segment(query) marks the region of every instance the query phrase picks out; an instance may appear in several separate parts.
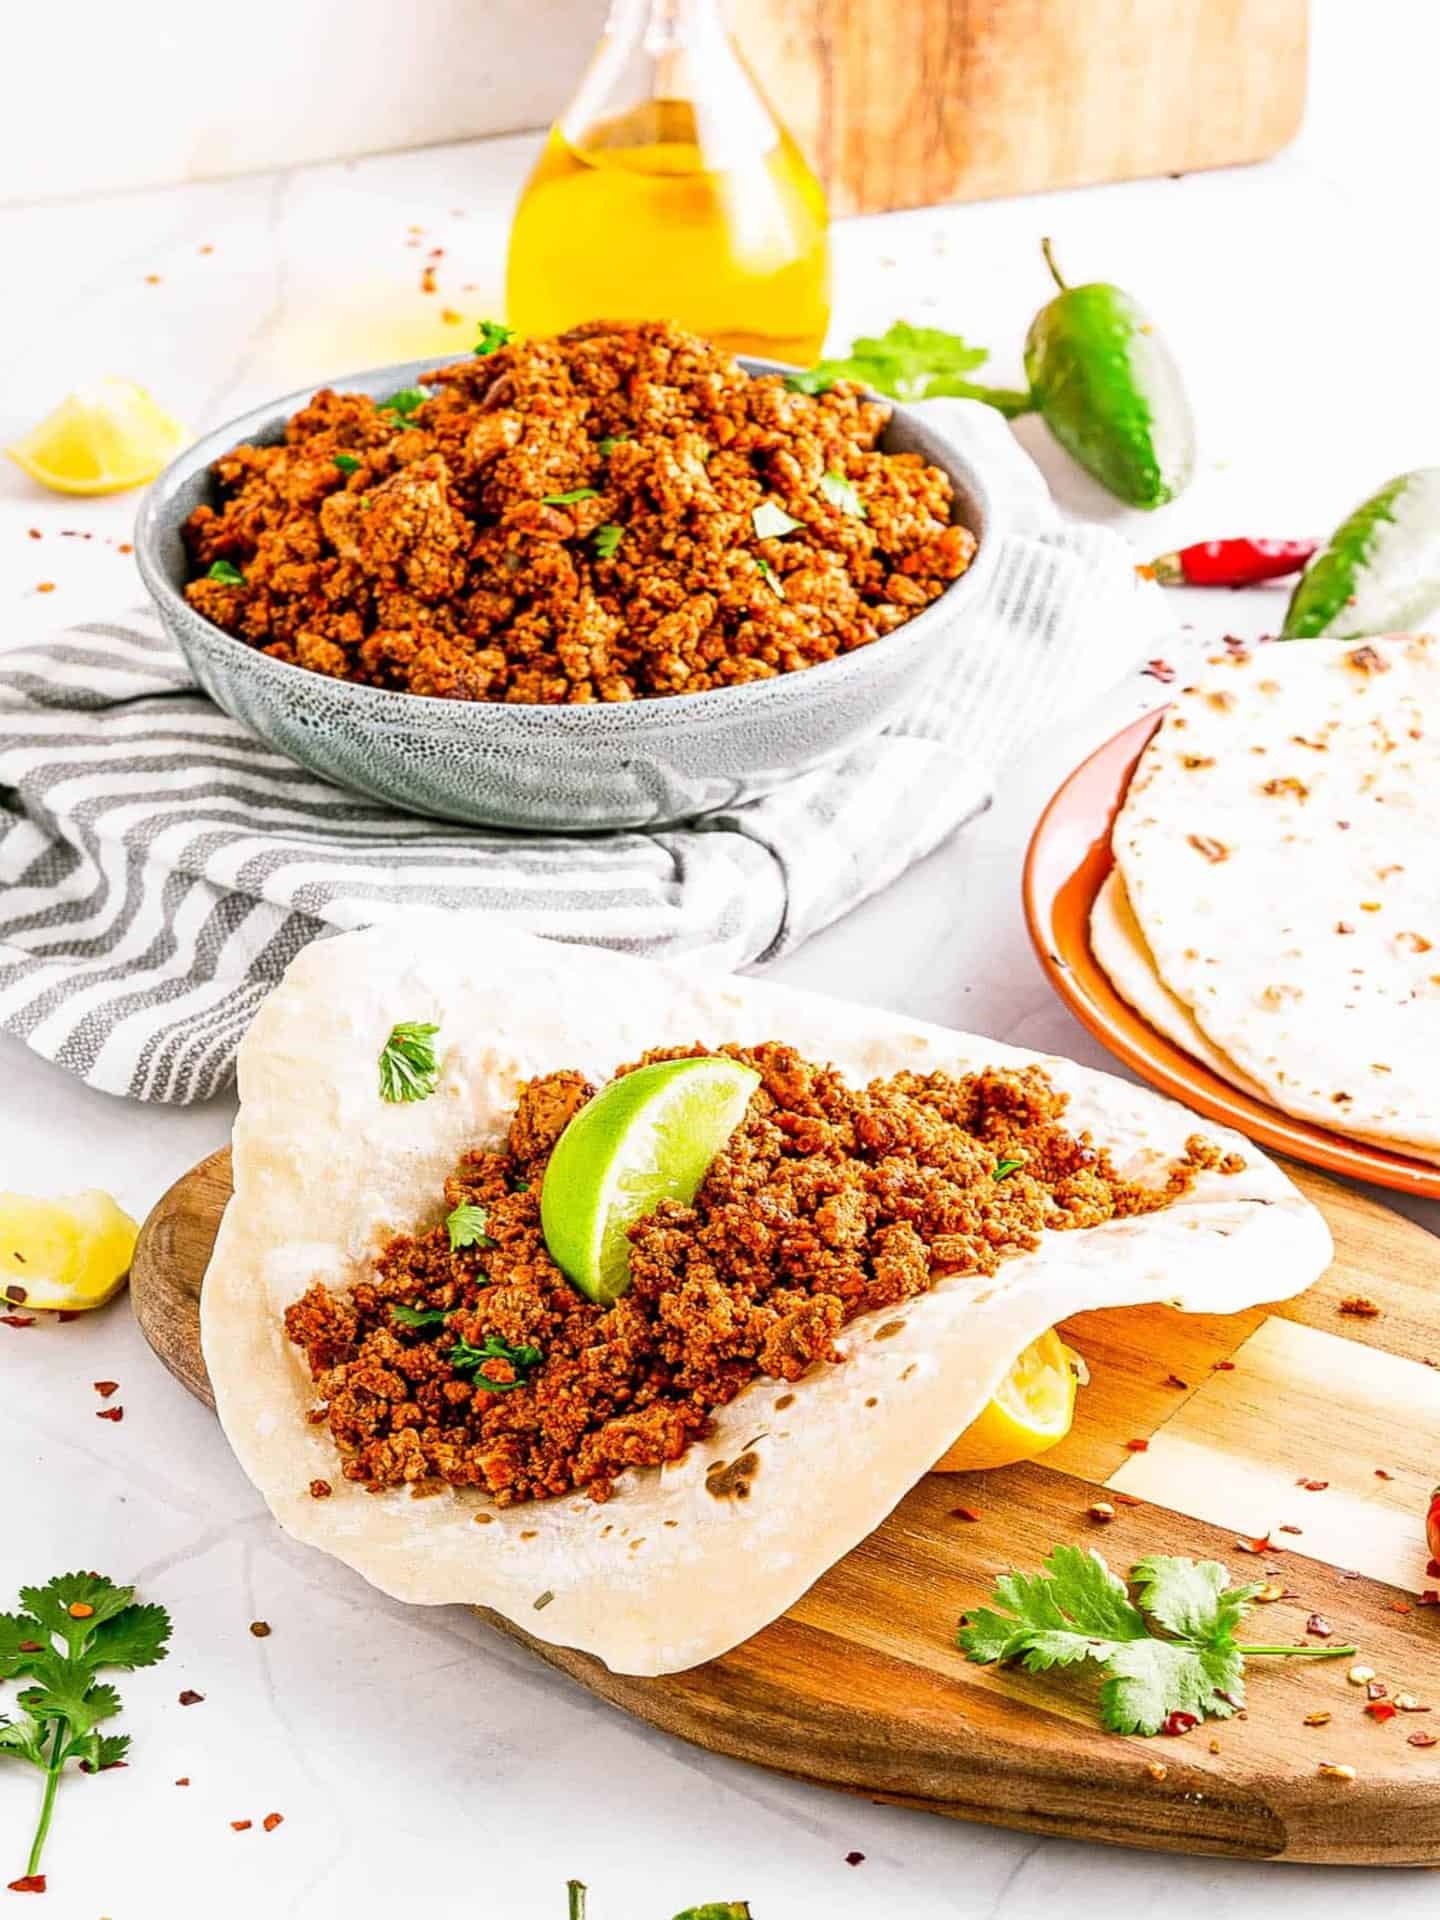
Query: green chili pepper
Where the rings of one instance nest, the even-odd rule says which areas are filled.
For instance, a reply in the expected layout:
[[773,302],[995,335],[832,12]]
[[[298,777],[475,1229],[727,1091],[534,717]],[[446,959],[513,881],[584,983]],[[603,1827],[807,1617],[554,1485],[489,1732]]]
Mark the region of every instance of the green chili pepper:
[[1048,239],[1042,243],[1045,259],[1060,291],[1036,316],[1027,335],[1024,360],[1034,398],[1050,430],[1063,447],[1114,495],[1133,506],[1151,510],[1174,498],[1190,480],[1196,456],[1193,418],[1176,363],[1142,309],[1126,292],[1106,282],[1069,287],[1058,272]]
[[1409,472],[1392,480],[1352,512],[1310,562],[1292,594],[1281,631],[1284,639],[1319,637],[1356,638],[1423,627],[1440,615],[1440,467]]

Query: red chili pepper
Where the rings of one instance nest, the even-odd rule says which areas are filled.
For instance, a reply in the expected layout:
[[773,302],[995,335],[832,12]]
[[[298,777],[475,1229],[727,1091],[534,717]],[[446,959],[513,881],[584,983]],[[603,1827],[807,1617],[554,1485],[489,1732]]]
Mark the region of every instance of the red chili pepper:
[[1318,543],[1312,540],[1255,540],[1238,538],[1197,543],[1160,556],[1139,571],[1165,586],[1180,585],[1242,587],[1301,571],[1316,550]]
[[1440,1486],[1432,1492],[1426,1518],[1426,1538],[1429,1552],[1432,1557],[1432,1571],[1440,1561]]

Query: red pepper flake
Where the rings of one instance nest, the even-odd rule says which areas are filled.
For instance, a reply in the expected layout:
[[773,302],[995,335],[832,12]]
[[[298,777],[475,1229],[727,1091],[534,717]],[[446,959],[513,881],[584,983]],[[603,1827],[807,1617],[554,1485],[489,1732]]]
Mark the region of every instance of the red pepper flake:
[[32,527],[28,529],[28,536],[33,540],[39,540],[43,538],[42,530],[38,528]]
[[100,1380],[92,1383],[95,1391],[103,1398],[109,1399],[118,1389],[118,1383],[114,1381]]
[[35,1315],[30,1315],[6,1313],[0,1315],[0,1323],[17,1328],[25,1328],[35,1325]]
[[1374,1477],[1383,1481],[1392,1481],[1395,1477],[1393,1473],[1383,1468],[1377,1467],[1374,1471]]
[[150,285],[157,285],[161,284],[161,276],[153,273],[145,275],[145,284]]
[[1176,668],[1162,658],[1156,658],[1147,662],[1143,674],[1167,685],[1176,679]]
[[978,1523],[982,1517],[978,1511],[962,1506],[958,1506],[950,1510],[950,1516],[966,1523]]
[[1168,1715],[1160,1731],[1167,1736],[1178,1737],[1186,1734],[1199,1724],[1198,1716],[1182,1710],[1175,1710]]
[[1148,1439],[1138,1438],[1132,1438],[1125,1442],[1126,1449],[1133,1453],[1143,1453],[1149,1450],[1150,1443]]
[[1111,1498],[1116,1505],[1134,1508],[1140,1507],[1143,1503],[1140,1498],[1117,1490],[1111,1490]]
[[1367,1699],[1371,1701],[1377,1701],[1385,1699],[1388,1695],[1388,1686],[1383,1682],[1376,1680],[1372,1680],[1366,1684]]
[[272,1832],[283,1822],[284,1816],[278,1812],[271,1812],[262,1819],[262,1827],[267,1833]]
[[121,542],[117,547],[117,552],[121,554],[126,555],[133,553],[133,545],[129,542]]
[[122,1421],[124,1416],[123,1405],[97,1410],[95,1417],[115,1423]]
[[1327,1480],[1303,1479],[1298,1480],[1296,1485],[1305,1490],[1315,1492],[1327,1490],[1330,1484]]
[[1371,1700],[1363,1709],[1366,1714],[1378,1722],[1383,1723],[1395,1717],[1397,1710],[1391,1701],[1383,1700]]
[[1165,1384],[1180,1390],[1188,1390],[1188,1382],[1172,1372],[1166,1376]]
[[1250,1555],[1260,1555],[1277,1551],[1267,1535],[1251,1539],[1237,1538],[1235,1544],[1237,1549]]
[[1381,1308],[1367,1296],[1351,1295],[1340,1300],[1338,1311],[1343,1315],[1366,1318],[1379,1317]]
[[237,1832],[243,1832],[251,1829],[253,1825],[253,1821],[249,1818],[240,1820],[232,1820],[230,1824],[233,1830]]
[[28,1653],[39,1652],[43,1650],[42,1643],[31,1640],[19,1641],[19,1650]]
[[1426,1570],[1428,1576],[1434,1578],[1440,1577],[1440,1559],[1434,1558],[1428,1559]]
[[204,255],[210,255],[214,253],[215,249],[213,244],[201,244],[198,249],[199,254]]
[[35,591],[41,594],[48,594],[56,591],[56,583],[52,581],[41,581],[36,584]]
[[206,1696],[196,1691],[188,1688],[181,1691],[178,1695],[178,1703],[183,1706],[188,1706],[202,1702]]
[[1305,1632],[1319,1638],[1328,1638],[1334,1635],[1334,1627],[1325,1616],[1319,1613],[1314,1613],[1307,1619]]
[[857,1850],[852,1850],[846,1854],[845,1859],[846,1864],[853,1867],[863,1863],[866,1857],[864,1853]]
[[1301,1528],[1292,1524],[1281,1524],[1277,1529],[1279,1532],[1294,1536],[1300,1536],[1304,1532]]
[[1236,1369],[1236,1363],[1232,1360],[1226,1359],[1222,1359],[1213,1363],[1213,1369],[1221,1371],[1232,1371]]
[[1162,1762],[1153,1761],[1148,1763],[1145,1769],[1150,1778],[1158,1782],[1163,1782],[1168,1776],[1168,1769]]
[[176,1779],[174,1783],[177,1787],[187,1787],[191,1784],[189,1776],[181,1776]]
[[1411,1603],[1403,1600],[1395,1600],[1389,1604],[1389,1610],[1398,1614],[1407,1615],[1413,1611]]
[[308,1490],[311,1497],[318,1500],[330,1497],[334,1491],[331,1485],[327,1480],[317,1478],[310,1481]]
[[423,270],[420,282],[420,291],[425,294],[434,294],[437,290],[435,267],[427,265]]
[[113,1760],[105,1763],[97,1769],[88,1761],[82,1760],[79,1764],[81,1772],[89,1774],[128,1767],[129,1763],[123,1760]]
[[446,307],[441,309],[440,318],[443,324],[452,325],[462,324],[464,316],[453,308]]
[[8,1883],[8,1890],[23,1893],[43,1894],[46,1890],[46,1875],[42,1874],[27,1875]]
[[272,1630],[268,1622],[261,1620],[256,1620],[250,1623],[249,1632],[256,1638],[268,1637]]
[[74,1601],[68,1605],[67,1611],[70,1617],[77,1619],[85,1619],[93,1617],[95,1609],[91,1604],[80,1601]]
[[1440,1736],[1421,1731],[1407,1735],[1407,1744],[1415,1748],[1422,1749],[1434,1748],[1440,1741]]

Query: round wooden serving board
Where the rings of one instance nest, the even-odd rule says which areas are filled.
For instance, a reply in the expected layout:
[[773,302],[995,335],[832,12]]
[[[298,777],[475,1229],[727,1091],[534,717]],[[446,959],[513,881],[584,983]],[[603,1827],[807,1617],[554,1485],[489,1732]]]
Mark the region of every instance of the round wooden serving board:
[[[1338,1249],[1333,1269],[1301,1299],[1231,1317],[1186,1316],[1161,1307],[1079,1315],[1065,1330],[1091,1368],[1072,1433],[1042,1463],[979,1475],[932,1474],[782,1618],[719,1660],[659,1680],[613,1675],[591,1657],[537,1643],[506,1622],[495,1622],[598,1695],[676,1736],[815,1782],[970,1820],[1115,1844],[1237,1857],[1351,1864],[1440,1865],[1440,1606],[1427,1605],[1423,1507],[1440,1472],[1440,1249],[1429,1234],[1364,1197],[1299,1168],[1294,1177],[1327,1214]],[[1286,1597],[1254,1610],[1255,1638],[1282,1643],[1305,1640],[1307,1617],[1320,1612],[1390,1688],[1436,1710],[1375,1720],[1343,1661],[1251,1661],[1248,1715],[1167,1740],[1107,1735],[1094,1718],[1094,1680],[971,1666],[954,1647],[955,1620],[1011,1565],[1032,1569],[1060,1541],[1094,1545],[1120,1570],[1152,1550],[1221,1558],[1237,1580],[1273,1577]],[[155,1352],[193,1394],[211,1399],[197,1333],[200,1285],[230,1185],[228,1152],[217,1153],[180,1180],[150,1214],[135,1255],[131,1292],[136,1315]],[[1236,1546],[1269,1531],[1275,1544],[1253,1555]],[[1321,1762],[1354,1767],[1350,1783],[1321,1774]],[[1107,1526],[1087,1515],[1097,1499],[1116,1506]],[[1359,1296],[1378,1312],[1341,1310]]]

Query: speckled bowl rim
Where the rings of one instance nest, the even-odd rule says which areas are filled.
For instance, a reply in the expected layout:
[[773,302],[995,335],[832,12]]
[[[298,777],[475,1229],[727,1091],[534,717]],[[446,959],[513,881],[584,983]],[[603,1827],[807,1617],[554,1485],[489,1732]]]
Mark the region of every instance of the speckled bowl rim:
[[[926,453],[972,504],[983,527],[970,567],[935,600],[893,632],[851,652],[777,677],[693,693],[640,697],[630,702],[573,703],[457,701],[322,676],[354,698],[358,713],[384,714],[396,722],[415,708],[473,715],[475,726],[486,725],[485,717],[539,711],[553,716],[558,727],[583,730],[599,710],[609,716],[609,726],[627,726],[637,733],[683,716],[685,726],[730,725],[742,715],[744,703],[784,681],[809,682],[822,675],[828,688],[865,673],[876,648],[902,638],[912,646],[932,628],[942,630],[954,617],[959,594],[975,605],[994,565],[1000,531],[994,494],[967,454],[903,404],[875,394],[892,412],[892,421],[907,421],[922,441],[936,442],[936,453]],[[311,684],[315,671],[273,658],[201,615],[175,586],[159,553],[162,515],[179,488],[226,453],[283,424],[319,391],[401,390],[427,372],[469,361],[471,353],[391,364],[312,382],[251,409],[210,431],[173,459],[150,486],[139,508],[134,533],[135,558],[146,590],[180,635],[185,618],[202,621],[211,633],[239,648],[252,668],[283,686],[294,677]],[[790,364],[738,355],[737,362],[751,376],[802,371]]]

